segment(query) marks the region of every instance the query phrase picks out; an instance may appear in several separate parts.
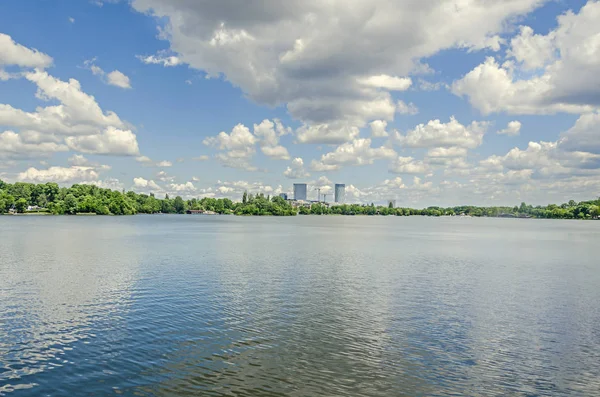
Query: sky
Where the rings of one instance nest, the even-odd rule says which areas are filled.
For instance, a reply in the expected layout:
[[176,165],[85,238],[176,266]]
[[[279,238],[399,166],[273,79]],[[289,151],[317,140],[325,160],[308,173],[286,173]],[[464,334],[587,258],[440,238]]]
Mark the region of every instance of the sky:
[[58,183],[62,186],[82,183],[164,196],[241,198],[243,192],[271,194],[292,193],[294,183],[309,183],[309,198],[316,199],[318,187],[332,199],[334,183],[345,183],[347,202],[382,203],[395,199],[398,206],[424,206],[545,204],[596,199],[600,191],[600,1],[568,0],[284,0],[62,0],[4,0],[0,6],[0,179],[10,182]]

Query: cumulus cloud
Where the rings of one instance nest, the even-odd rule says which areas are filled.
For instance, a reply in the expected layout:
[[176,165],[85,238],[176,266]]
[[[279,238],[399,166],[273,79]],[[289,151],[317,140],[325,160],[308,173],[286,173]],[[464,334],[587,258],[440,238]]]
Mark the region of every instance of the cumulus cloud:
[[296,130],[298,143],[330,144],[339,144],[350,141],[357,138],[360,132],[359,128],[345,123],[335,123],[331,124],[305,125]]
[[107,73],[101,68],[95,64],[97,58],[92,59],[84,62],[84,66],[90,70],[95,75],[101,77],[104,82],[110,85],[126,89],[132,88],[130,80],[128,76],[117,70]]
[[247,127],[242,124],[237,124],[229,134],[223,131],[216,136],[205,138],[203,142],[205,145],[215,147],[222,151],[215,156],[224,166],[252,171],[258,170],[255,166],[251,165],[250,162],[255,153],[255,146],[258,140],[254,134]]
[[291,165],[287,167],[287,168],[284,172],[284,176],[290,179],[300,179],[305,178],[311,175],[305,170],[304,166],[304,162],[302,158],[296,158],[292,160]]
[[243,150],[249,147],[253,147],[257,141],[256,137],[252,134],[248,128],[242,124],[237,124],[229,134],[223,131],[219,133],[216,137],[209,137],[204,139],[203,143],[208,146],[213,146],[223,150]]
[[483,137],[489,125],[487,122],[472,122],[470,125],[466,126],[457,121],[453,116],[448,123],[443,123],[439,120],[432,120],[425,124],[419,124],[414,129],[409,131],[404,135],[396,133],[394,140],[399,144],[406,147],[416,148],[455,147],[473,149],[481,145],[483,141]]
[[286,128],[279,120],[272,121],[267,119],[258,124],[254,124],[254,135],[260,138],[261,151],[269,158],[281,160],[289,160],[290,156],[287,149],[283,146],[279,144],[279,137],[293,133],[290,127]]
[[11,130],[0,133],[0,158],[11,158],[16,159],[29,158],[48,155],[58,152],[63,152],[69,150],[66,145],[50,141],[39,141],[27,139],[26,134],[18,134]]
[[78,154],[74,155],[68,159],[69,163],[73,166],[85,166],[89,164],[89,160],[85,157],[82,155]]
[[501,130],[496,133],[501,134],[502,134],[510,136],[515,136],[520,134],[520,131],[522,126],[521,122],[517,121],[511,121],[506,128]]
[[22,67],[43,69],[52,65],[53,61],[53,58],[35,49],[31,49],[15,42],[12,37],[6,34],[0,33],[0,67],[13,65]]
[[423,161],[416,160],[412,157],[405,157],[399,156],[390,164],[389,171],[396,174],[423,174],[429,171],[427,165],[423,163]]
[[467,148],[461,147],[440,147],[431,149],[427,153],[427,158],[445,158],[466,157],[467,155]]
[[600,67],[600,42],[597,38],[600,33],[600,26],[597,22],[600,17],[600,1],[588,1],[577,14],[570,11],[559,17],[557,28],[545,35],[535,34],[530,27],[522,27],[519,35],[511,40],[511,47],[508,53],[509,60],[501,66],[494,58],[489,58],[451,86],[455,94],[468,97],[471,104],[485,114],[496,112],[506,112],[514,114],[551,114],[559,112],[578,113],[590,112],[600,105],[600,80],[597,71]]
[[188,194],[193,193],[197,191],[197,189],[193,184],[192,182],[185,182],[187,183],[179,184],[169,184],[168,187],[170,191],[180,193],[186,193]]
[[[329,135],[323,143],[342,143],[355,139],[358,135],[345,134],[344,138],[330,132],[364,127],[371,120],[392,120],[397,109],[389,92],[408,89],[411,82],[406,76],[418,69],[419,60],[433,55],[444,49],[457,48],[498,50],[502,41],[498,35],[503,33],[508,21],[530,12],[541,4],[541,0],[508,0],[501,2],[476,1],[457,6],[454,0],[440,0],[416,3],[412,0],[355,2],[350,5],[340,0],[321,2],[298,0],[270,3],[268,7],[261,3],[199,2],[192,3],[184,0],[138,0],[132,3],[135,10],[153,15],[167,25],[161,31],[177,61],[170,64],[184,63],[211,76],[221,76],[258,103],[272,105],[285,105],[292,116],[306,124],[305,133],[298,136],[298,142],[318,141],[317,135]],[[160,57],[141,57],[147,63],[169,64]]]
[[397,107],[398,113],[405,115],[415,115],[419,113],[419,109],[412,103],[405,104],[407,103],[403,102],[405,101],[399,100],[397,104]]
[[106,75],[107,81],[108,84],[122,88],[129,89],[131,88],[130,78],[118,70],[114,70]]
[[57,183],[73,183],[79,181],[97,180],[99,177],[99,171],[93,167],[80,166],[62,167],[55,166],[47,169],[39,169],[32,167],[23,172],[19,173],[17,179],[20,181],[24,181],[38,183],[54,182]]
[[172,162],[165,160],[163,161],[161,161],[156,164],[157,167],[172,167]]
[[138,177],[133,179],[134,185],[133,183],[133,187],[137,190],[141,189],[143,190],[152,192],[161,191],[162,189],[157,183],[152,180],[148,180],[144,178],[140,177]]
[[138,156],[137,158],[136,156],[136,161],[143,164],[147,164],[152,163],[152,161],[149,157],[145,156]]
[[561,139],[559,141],[560,148],[570,151],[590,152],[596,154],[600,154],[600,113],[596,112],[581,115],[573,127],[561,135]]
[[365,78],[359,79],[359,83],[369,86],[377,88],[383,88],[387,89],[391,91],[405,91],[409,89],[412,84],[412,79],[404,77],[403,78],[399,77],[384,75],[378,75]]
[[101,180],[85,181],[79,182],[80,184],[93,185],[103,189],[108,189],[118,191],[124,190],[124,185],[119,179],[113,178],[106,178]]
[[311,168],[316,171],[336,170],[346,165],[353,165],[357,166],[371,164],[376,160],[381,159],[391,159],[396,156],[396,152],[391,148],[384,146],[377,148],[371,148],[371,139],[356,139],[354,141],[340,145],[334,151],[323,155],[320,160],[313,163]]
[[139,156],[139,149],[136,136],[131,130],[122,130],[112,127],[108,127],[105,131],[97,135],[77,136],[64,138],[66,143],[70,149],[76,151],[84,153],[127,156]]
[[386,131],[387,126],[387,122],[383,120],[375,120],[370,123],[369,124],[371,131],[371,135],[373,138],[382,137],[386,137],[390,134]]
[[136,56],[139,60],[146,64],[156,64],[161,65],[165,67],[170,67],[177,66],[181,64],[181,60],[176,56],[171,55],[167,55],[165,52],[161,52],[160,54],[154,55],[143,56],[139,55]]

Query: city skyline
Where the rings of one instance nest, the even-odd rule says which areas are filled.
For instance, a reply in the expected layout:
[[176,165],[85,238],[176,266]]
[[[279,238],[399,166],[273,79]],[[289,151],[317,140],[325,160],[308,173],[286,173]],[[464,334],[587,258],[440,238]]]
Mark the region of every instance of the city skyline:
[[344,183],[344,202],[386,204],[390,199],[405,207],[480,205],[543,204],[594,199],[600,194],[600,42],[594,38],[600,34],[600,0],[508,0],[503,2],[438,0],[429,2],[366,0],[324,3],[291,0],[284,6],[276,2],[190,2],[182,0],[96,0],[57,3],[28,0],[5,0],[0,17],[0,179],[9,182],[55,182],[64,187],[79,183],[160,196],[207,197],[239,199],[244,191],[268,195],[293,194],[294,183],[307,183],[306,200],[317,200],[318,190],[335,202],[335,184]]

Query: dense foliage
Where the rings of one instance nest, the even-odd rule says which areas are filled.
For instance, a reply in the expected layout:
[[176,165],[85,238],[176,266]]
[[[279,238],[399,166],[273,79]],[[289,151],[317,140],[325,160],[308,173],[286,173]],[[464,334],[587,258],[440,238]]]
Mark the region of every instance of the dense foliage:
[[[53,214],[74,214],[123,215],[164,213],[169,214],[182,214],[192,210],[222,214],[291,216],[299,214],[304,215],[348,215],[441,216],[460,215],[480,217],[521,217],[567,219],[598,219],[600,212],[600,200],[580,202],[570,201],[561,205],[533,206],[523,203],[519,206],[511,207],[486,207],[464,206],[448,208],[430,207],[425,209],[395,208],[384,206],[349,204],[329,206],[319,203],[309,204],[295,208],[287,201],[280,197],[271,198],[262,194],[255,195],[244,193],[241,202],[236,203],[226,198],[222,199],[208,198],[185,200],[178,196],[172,199],[167,196],[162,200],[151,195],[114,191],[91,185],[74,185],[70,188],[59,187],[56,183],[36,184],[18,182],[11,185],[0,180],[0,214],[15,211],[19,213],[32,212],[45,212]],[[31,207],[40,207],[33,210],[27,210]]]
[[[235,203],[228,199],[204,198],[200,199],[184,200],[178,196],[172,199],[167,196],[163,199],[156,198],[154,195],[138,194],[134,192],[122,192],[105,189],[92,185],[74,185],[70,188],[59,187],[56,183],[34,184],[17,182],[13,184],[8,184],[0,180],[0,214],[8,213],[11,209],[19,213],[32,212],[45,212],[53,214],[70,214],[124,215],[166,213],[164,214],[182,214],[189,210],[197,210],[222,214],[251,215],[296,215],[296,211],[290,204],[280,197],[266,197],[262,194],[254,196],[246,194],[242,203]],[[41,207],[28,212],[28,207]]]
[[478,217],[544,218],[551,219],[597,219],[600,215],[600,200],[581,202],[572,201],[560,205],[536,206],[536,207],[523,203],[519,206],[511,207],[488,207],[462,206],[445,208],[439,207],[429,207],[425,209],[397,208],[369,205],[347,204],[328,207],[321,204],[314,204],[310,207],[299,208],[299,214],[328,215],[380,215],[411,216],[415,215],[428,216],[452,216],[456,215]]

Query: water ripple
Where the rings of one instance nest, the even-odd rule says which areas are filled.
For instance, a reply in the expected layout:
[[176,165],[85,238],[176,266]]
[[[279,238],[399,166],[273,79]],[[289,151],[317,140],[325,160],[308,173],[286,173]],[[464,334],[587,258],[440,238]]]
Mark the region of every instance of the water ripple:
[[[564,222],[530,223],[490,220],[439,221],[372,218],[300,218],[295,220],[219,218],[207,222],[197,217],[141,217],[122,219],[100,218],[88,223],[70,218],[26,219],[0,218],[0,357],[0,396],[39,396],[92,395],[159,396],[454,396],[598,396],[600,391],[600,271],[594,252],[600,231],[593,222]],[[506,249],[509,244],[528,247],[526,251]],[[557,248],[556,241],[570,242]],[[40,241],[31,246],[22,241]]]

